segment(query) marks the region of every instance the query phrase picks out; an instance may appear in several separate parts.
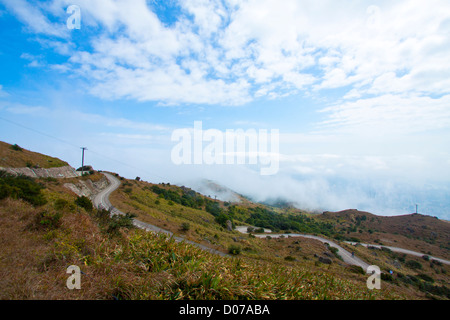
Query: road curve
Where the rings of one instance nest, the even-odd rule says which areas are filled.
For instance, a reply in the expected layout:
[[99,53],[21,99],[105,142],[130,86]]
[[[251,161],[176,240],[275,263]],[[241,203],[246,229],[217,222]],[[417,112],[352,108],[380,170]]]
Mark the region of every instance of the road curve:
[[444,259],[431,256],[427,254],[422,253],[406,249],[395,247],[380,245],[367,244],[363,243],[349,242],[345,242],[352,245],[356,245],[358,244],[367,247],[374,247],[380,249],[385,248],[389,249],[394,252],[404,253],[410,255],[416,256],[419,257],[428,256],[430,260],[435,260],[445,264],[450,265],[450,261]]
[[[94,197],[93,202],[94,206],[99,209],[105,209],[110,210],[112,214],[126,215],[124,213],[113,206],[109,200],[110,194],[116,190],[121,184],[120,180],[115,177],[110,173],[102,172],[109,181],[109,185],[103,190]],[[167,230],[162,229],[156,226],[143,222],[133,218],[133,224],[137,227],[143,229],[147,231],[159,233],[164,233],[174,238],[178,242],[185,242],[196,246],[206,251],[222,256],[229,257],[229,255],[220,251],[210,248],[206,246],[183,238],[175,235],[171,232]]]
[[[298,234],[294,233],[284,234],[275,234],[269,233],[271,234],[254,234],[255,237],[264,238],[269,237],[273,238],[288,237],[299,237],[308,238],[312,239],[317,240],[323,243],[328,243],[330,247],[337,248],[339,254],[342,258],[345,263],[362,267],[365,271],[370,265],[359,258],[353,255],[348,251],[342,247],[335,243],[327,239],[317,236],[305,234]],[[247,227],[236,227],[237,230],[242,233],[247,233],[246,230]]]

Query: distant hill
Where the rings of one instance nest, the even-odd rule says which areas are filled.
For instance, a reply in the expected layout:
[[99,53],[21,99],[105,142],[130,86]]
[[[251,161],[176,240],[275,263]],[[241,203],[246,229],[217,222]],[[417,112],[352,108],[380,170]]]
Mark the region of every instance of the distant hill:
[[210,180],[203,179],[198,182],[192,184],[191,187],[200,193],[213,199],[217,199],[222,201],[231,202],[241,202],[245,200],[243,196],[230,189],[215,182]]
[[68,163],[57,158],[56,158],[27,150],[17,145],[13,145],[0,141],[0,167],[20,168],[27,167],[43,168],[45,169],[50,168],[54,168],[68,166],[70,165]]
[[419,214],[411,214],[396,216],[380,216],[354,209],[350,209],[337,212],[326,212],[316,217],[326,221],[333,221],[337,224],[335,228],[348,237],[353,237],[368,242],[382,242],[386,245],[399,246],[414,250],[420,247],[422,250],[438,252],[444,256],[449,257],[450,243],[450,225],[447,221],[441,220],[435,217]]

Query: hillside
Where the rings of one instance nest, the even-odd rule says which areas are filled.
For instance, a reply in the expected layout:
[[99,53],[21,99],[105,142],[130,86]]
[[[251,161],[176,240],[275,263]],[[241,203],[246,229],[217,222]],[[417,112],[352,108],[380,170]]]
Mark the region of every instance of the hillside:
[[[407,222],[417,244],[432,246],[433,254],[438,255],[437,248],[449,233],[436,218],[418,216],[384,220],[369,213],[352,212],[328,213],[318,216],[290,208],[282,209],[247,201],[235,203],[220,201],[183,186],[150,183],[139,179],[131,180],[115,174],[122,184],[110,197],[111,204],[128,215],[124,216],[111,216],[109,212],[93,208],[90,199],[106,185],[104,177],[99,171],[88,176],[56,179],[0,175],[0,299],[229,299],[449,299],[449,266],[415,257],[396,255],[391,252],[347,245],[342,241],[355,236],[376,235],[382,240],[408,238],[402,234],[410,231],[396,224]],[[237,225],[263,227],[282,233],[295,232],[319,234],[353,250],[365,261],[379,265],[384,273],[382,289],[372,291],[366,288],[367,276],[364,271],[344,263],[337,252],[317,240],[302,238],[258,238],[251,234],[245,235],[232,228]],[[184,238],[226,253],[226,257],[215,255],[184,242],[180,243],[162,234],[158,235],[134,228],[132,218],[160,227]],[[84,276],[82,290],[69,291],[65,286],[67,278],[66,269],[70,264],[80,266]],[[428,231],[436,233],[435,244],[426,242]],[[393,277],[388,274],[391,269],[396,270]],[[40,154],[29,154],[36,160]],[[449,249],[440,248],[444,254]]]
[[356,210],[346,210],[339,212],[325,212],[317,217],[324,221],[332,221],[336,223],[336,231],[344,238],[351,240],[356,240],[364,243],[383,244],[387,246],[395,246],[426,253],[444,258],[450,260],[450,224],[435,217],[418,214],[413,214],[397,216],[377,216],[370,213]]
[[68,163],[61,160],[60,159],[34,152],[24,149],[17,145],[13,145],[0,141],[0,167],[8,168],[6,167],[16,168],[32,167],[48,169],[49,168],[54,168],[68,166],[70,165]]

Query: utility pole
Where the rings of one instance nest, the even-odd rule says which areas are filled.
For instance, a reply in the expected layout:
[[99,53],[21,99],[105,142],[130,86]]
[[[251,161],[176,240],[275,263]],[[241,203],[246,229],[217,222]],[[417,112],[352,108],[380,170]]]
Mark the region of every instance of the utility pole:
[[82,172],[81,176],[85,175],[84,174],[84,153],[86,149],[87,151],[87,148],[85,147],[81,147],[82,151],[82,167],[81,174]]
[[418,214],[418,205],[416,203],[416,214]]

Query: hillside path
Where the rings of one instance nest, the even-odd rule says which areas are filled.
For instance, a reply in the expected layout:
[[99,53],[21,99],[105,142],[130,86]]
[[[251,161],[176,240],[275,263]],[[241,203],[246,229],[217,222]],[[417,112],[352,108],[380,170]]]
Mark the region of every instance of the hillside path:
[[[332,247],[337,248],[339,254],[342,258],[345,263],[362,267],[365,272],[370,265],[359,258],[353,255],[348,251],[342,247],[335,243],[327,239],[317,236],[305,234],[287,233],[289,234],[275,234],[269,233],[271,234],[254,234],[255,237],[261,238],[265,238],[269,236],[272,238],[289,237],[300,237],[312,239],[317,240],[323,243],[328,243]],[[242,233],[246,233],[246,227],[236,227],[237,230]]]
[[450,265],[450,261],[444,259],[431,256],[427,254],[414,251],[406,249],[395,247],[380,245],[367,244],[363,243],[349,242],[345,242],[352,245],[354,245],[358,244],[367,247],[374,247],[378,249],[386,248],[389,249],[394,252],[404,253],[410,255],[416,256],[419,257],[428,256],[430,260],[435,260],[445,264]]
[[[96,208],[101,209],[107,209],[113,214],[126,215],[124,213],[113,206],[109,200],[111,193],[118,189],[121,183],[120,180],[115,177],[110,173],[102,172],[108,180],[110,184],[103,190],[94,197],[93,203]],[[157,233],[164,233],[172,237],[178,242],[185,242],[196,246],[203,250],[210,252],[217,255],[229,257],[229,255],[220,251],[210,248],[206,246],[183,238],[175,235],[171,232],[167,230],[162,229],[156,226],[143,222],[133,218],[133,224],[137,227],[144,230]]]

